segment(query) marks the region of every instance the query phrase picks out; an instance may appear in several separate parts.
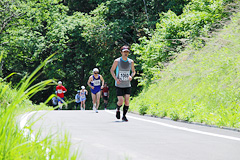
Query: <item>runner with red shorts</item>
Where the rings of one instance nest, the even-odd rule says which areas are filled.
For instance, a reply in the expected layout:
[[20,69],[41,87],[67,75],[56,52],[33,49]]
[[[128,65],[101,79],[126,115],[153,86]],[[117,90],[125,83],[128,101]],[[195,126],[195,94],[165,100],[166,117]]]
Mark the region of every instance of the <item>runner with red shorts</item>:
[[105,83],[103,89],[102,90],[102,94],[101,95],[104,101],[104,107],[106,111],[107,107],[109,96],[109,86],[108,88],[107,83]]

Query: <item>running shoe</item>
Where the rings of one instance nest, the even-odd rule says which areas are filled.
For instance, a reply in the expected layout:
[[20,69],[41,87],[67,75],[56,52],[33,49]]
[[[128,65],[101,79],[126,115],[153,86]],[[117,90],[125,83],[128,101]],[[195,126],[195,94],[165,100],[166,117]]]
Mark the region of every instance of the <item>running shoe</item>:
[[119,119],[120,119],[120,111],[118,109],[116,112],[116,118]]
[[98,110],[96,108],[96,113],[98,113]]
[[124,116],[123,118],[122,116],[122,120],[126,122],[129,120],[125,117],[127,116]]

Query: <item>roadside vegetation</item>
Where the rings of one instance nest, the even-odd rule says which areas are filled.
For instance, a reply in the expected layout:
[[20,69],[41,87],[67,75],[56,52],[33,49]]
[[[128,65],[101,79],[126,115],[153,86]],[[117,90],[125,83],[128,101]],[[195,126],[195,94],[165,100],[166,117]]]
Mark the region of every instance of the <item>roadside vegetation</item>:
[[0,159],[4,159],[8,160],[13,159],[25,160],[32,159],[77,159],[78,153],[70,153],[70,145],[69,138],[66,134],[54,135],[49,135],[45,138],[41,138],[41,133],[39,132],[35,135],[32,136],[32,132],[31,128],[34,123],[26,123],[28,124],[21,129],[19,118],[25,113],[44,109],[45,111],[50,109],[43,103],[39,105],[35,105],[28,99],[32,96],[39,91],[44,89],[48,85],[52,84],[54,80],[49,80],[43,81],[29,88],[30,85],[36,77],[36,73],[46,64],[47,60],[46,60],[29,76],[27,76],[21,81],[16,89],[14,89],[2,79],[0,79],[0,152]]
[[190,45],[175,59],[164,69],[159,73],[155,75],[155,81],[141,92],[137,97],[133,98],[130,105],[131,111],[136,111],[142,114],[148,114],[160,117],[169,117],[174,120],[183,120],[191,122],[198,122],[213,125],[240,128],[240,81],[240,53],[240,13],[236,13],[232,18],[231,23],[225,26],[222,30],[218,32],[211,38],[207,39],[204,47],[196,49],[195,44]]

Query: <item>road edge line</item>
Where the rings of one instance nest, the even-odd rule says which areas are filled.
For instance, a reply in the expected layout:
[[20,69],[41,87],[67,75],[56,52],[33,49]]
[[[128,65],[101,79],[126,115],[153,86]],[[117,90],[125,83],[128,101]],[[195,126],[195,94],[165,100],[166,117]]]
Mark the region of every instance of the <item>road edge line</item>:
[[[195,133],[211,136],[222,138],[238,141],[240,141],[240,138],[229,136],[213,133],[202,131],[200,131],[195,129],[191,129],[189,128],[176,126],[168,124],[162,122],[152,121],[154,120],[149,120],[141,118],[130,116],[128,114],[128,118],[130,118],[138,120],[147,122],[160,125],[167,127],[176,129],[190,132]],[[115,115],[115,111],[114,113],[108,110],[105,111],[107,112]]]

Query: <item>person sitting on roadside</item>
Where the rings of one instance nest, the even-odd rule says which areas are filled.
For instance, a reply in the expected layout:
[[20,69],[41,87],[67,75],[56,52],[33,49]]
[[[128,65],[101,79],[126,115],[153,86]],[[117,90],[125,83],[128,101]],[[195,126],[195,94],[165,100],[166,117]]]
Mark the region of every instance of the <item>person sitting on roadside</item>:
[[78,107],[78,105],[80,110],[80,103],[81,105],[80,96],[80,90],[78,90],[76,95],[75,96],[75,105],[74,109],[76,110]]

